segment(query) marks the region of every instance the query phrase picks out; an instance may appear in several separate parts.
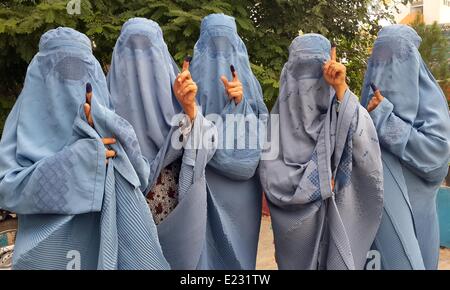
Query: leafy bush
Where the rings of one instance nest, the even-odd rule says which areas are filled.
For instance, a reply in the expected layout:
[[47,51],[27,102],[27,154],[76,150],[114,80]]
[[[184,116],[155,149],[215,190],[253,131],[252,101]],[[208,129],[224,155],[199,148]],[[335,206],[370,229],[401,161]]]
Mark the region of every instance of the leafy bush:
[[[138,16],[153,19],[161,25],[167,43],[172,54],[177,62],[181,62],[185,55],[192,53],[193,46],[198,38],[201,19],[208,14],[222,12],[235,17],[238,25],[239,32],[247,45],[253,69],[262,84],[265,100],[270,108],[274,102],[278,92],[280,71],[288,56],[288,48],[291,42],[299,33],[318,32],[339,44],[339,56],[348,61],[350,86],[356,93],[360,92],[367,58],[375,36],[380,27],[378,21],[391,17],[392,7],[382,1],[362,0],[345,0],[337,1],[315,0],[264,0],[256,1],[242,0],[214,1],[196,0],[141,0],[127,1],[123,0],[97,1],[81,0],[81,13],[77,15],[68,15],[66,8],[68,0],[3,0],[0,7],[0,96],[16,95],[22,85],[28,63],[37,51],[39,38],[47,30],[60,26],[72,27],[87,34],[95,43],[94,53],[107,70],[113,48],[123,23],[130,18]],[[7,108],[0,111],[0,116],[6,112]]]
[[444,92],[448,101],[450,102],[450,64],[449,57],[450,39],[444,33],[441,27],[436,22],[431,25],[425,25],[420,17],[417,17],[415,21],[411,25],[423,39],[419,50],[425,62],[429,67],[432,73],[438,81]]

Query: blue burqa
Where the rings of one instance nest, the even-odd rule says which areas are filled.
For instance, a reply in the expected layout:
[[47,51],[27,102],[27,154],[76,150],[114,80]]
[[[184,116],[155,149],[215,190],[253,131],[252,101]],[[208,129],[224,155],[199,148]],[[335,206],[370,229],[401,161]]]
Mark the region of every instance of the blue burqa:
[[[258,177],[255,173],[261,156],[261,150],[258,142],[252,146],[250,140],[258,140],[258,131],[265,132],[264,122],[250,130],[227,126],[226,116],[247,119],[254,125],[256,119],[260,119],[267,114],[267,109],[264,104],[260,85],[251,70],[246,47],[238,35],[234,18],[221,14],[213,14],[204,18],[201,25],[200,37],[195,46],[192,64],[190,69],[194,80],[197,84],[199,89],[197,99],[204,115],[208,118],[214,119],[219,133],[218,142],[219,148],[206,168],[206,178],[208,189],[208,207],[207,240],[199,267],[201,269],[255,269],[256,256],[260,225],[262,192]],[[243,85],[244,95],[243,100],[238,105],[229,100],[220,77],[225,76],[231,81],[230,65],[234,66]],[[240,142],[242,146],[235,145]]]
[[381,252],[382,265],[384,269],[436,269],[438,264],[439,246],[439,232],[436,208],[436,197],[437,191],[448,170],[450,127],[448,106],[442,91],[422,59],[418,49],[422,40],[413,29],[404,25],[394,25],[383,28],[380,32],[374,46],[372,55],[369,61],[363,89],[362,103],[365,107],[374,94],[369,83],[373,83],[378,87],[385,98],[377,108],[370,113],[377,130],[381,146],[384,172],[385,201],[383,219],[373,247]]
[[[41,39],[38,52],[29,66],[23,90],[7,120],[0,146],[0,207],[15,212],[19,215],[19,226],[12,266],[16,269],[168,269],[169,265],[163,256],[152,217],[140,188],[147,187],[148,163],[141,153],[135,133],[129,123],[111,111],[106,80],[100,65],[93,55],[89,38],[71,28],[58,28],[45,33]],[[85,101],[85,86],[88,81],[93,86],[92,113],[95,129],[88,125],[83,108]],[[118,156],[106,164],[105,147],[100,138],[115,136],[117,144],[111,146]]]
[[182,160],[178,186],[179,201],[175,208],[157,227],[162,249],[172,269],[192,270],[199,268],[200,258],[206,243],[207,197],[205,174],[205,166],[214,153],[214,146],[208,147],[202,142],[207,139],[205,134],[213,128],[212,123],[206,120],[199,111],[194,121],[192,131],[180,141],[180,120],[182,124],[184,114],[180,114],[181,108],[173,92],[172,87],[179,71],[170,54],[163,38],[162,31],[156,22],[142,18],[134,18],[127,21],[122,28],[121,34],[114,49],[111,68],[108,78],[108,82],[113,104],[117,113],[131,123],[135,130],[142,153],[151,165],[147,177],[149,186],[142,190],[146,195],[155,183],[163,168],[178,159]]
[[[296,38],[290,47],[289,59],[283,69],[280,81],[280,94],[272,111],[271,118],[279,115],[279,124],[269,122],[279,133],[279,138],[270,140],[272,146],[279,146],[279,154],[275,160],[262,160],[260,166],[261,182],[268,200],[275,240],[276,258],[279,269],[363,269],[367,254],[373,241],[381,219],[382,205],[382,169],[380,151],[375,129],[366,110],[358,104],[358,99],[348,89],[340,105],[336,101],[335,92],[324,80],[322,70],[323,63],[329,59],[331,46],[329,41],[321,35],[308,34]],[[335,181],[334,193],[331,188],[332,177]],[[269,132],[275,131],[270,127]]]

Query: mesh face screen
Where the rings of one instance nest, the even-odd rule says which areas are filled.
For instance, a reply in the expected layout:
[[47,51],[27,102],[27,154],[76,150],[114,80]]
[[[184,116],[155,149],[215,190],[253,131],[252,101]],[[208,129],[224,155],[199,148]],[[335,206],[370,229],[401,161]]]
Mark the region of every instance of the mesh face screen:
[[210,38],[208,47],[208,51],[210,55],[215,55],[219,54],[225,56],[233,53],[234,52],[234,48],[228,37],[224,36],[215,36]]
[[372,57],[377,60],[380,61],[386,61],[391,60],[394,54],[394,52],[391,46],[385,45],[379,45],[375,44],[375,48],[373,51]]
[[390,38],[383,38],[382,40],[378,40],[375,44],[372,54],[371,60],[377,63],[385,63],[392,62],[394,58],[401,62],[410,59],[414,53],[414,49],[413,44],[406,40],[401,38],[394,39]]
[[82,80],[88,73],[87,64],[77,57],[70,56],[66,56],[59,61],[55,66],[55,70],[63,80]]
[[303,59],[297,58],[289,64],[288,68],[293,77],[297,79],[320,79],[323,75],[323,70],[322,68],[323,64],[321,60],[315,58],[309,59]]
[[147,37],[148,36],[135,34],[130,36],[127,40],[124,46],[132,50],[147,50],[151,48],[152,47],[152,43],[150,39]]

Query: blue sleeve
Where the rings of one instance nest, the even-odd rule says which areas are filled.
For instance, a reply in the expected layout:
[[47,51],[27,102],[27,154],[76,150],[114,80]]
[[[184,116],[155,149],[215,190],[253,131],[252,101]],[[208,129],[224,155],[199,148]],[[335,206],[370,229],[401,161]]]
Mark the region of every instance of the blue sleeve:
[[422,178],[430,182],[441,182],[447,173],[448,168],[447,164],[450,153],[450,148],[446,136],[449,132],[444,132],[440,127],[439,122],[433,122],[434,126],[415,126],[403,120],[395,114],[393,105],[386,97],[377,108],[370,113],[378,133],[381,146],[389,151],[399,158],[402,162]]
[[[0,144],[0,208],[20,214],[77,214],[100,211],[102,203],[106,167],[105,166],[105,149],[99,138],[95,138],[96,132],[86,124],[80,124],[87,127],[92,133],[92,137],[80,138],[81,129],[74,125],[73,142],[56,153],[50,154],[34,163],[18,152],[25,146],[32,146],[32,140],[22,143],[18,142],[17,124],[19,119],[20,99],[16,104],[8,117]],[[37,148],[34,150],[45,150]]]
[[8,170],[0,179],[0,207],[19,214],[79,214],[100,211],[102,202],[105,173],[105,150],[102,144],[94,139],[81,139],[57,153],[41,160],[28,167],[17,166]]
[[[209,162],[215,153],[216,148],[213,146],[206,148],[203,146],[200,148],[190,148],[185,145],[180,173],[179,184],[179,196],[180,200],[187,194],[195,180],[195,172],[204,176],[204,173],[207,162]],[[198,143],[194,139],[199,139],[203,142],[208,132],[213,129],[214,125],[200,114],[200,111],[195,119],[192,130],[190,133],[186,142],[186,145]]]
[[[223,122],[222,126],[218,126],[219,136],[218,144],[223,147],[218,149],[212,159],[208,164],[227,177],[236,180],[247,180],[253,177],[259,164],[261,153],[261,149],[259,137],[259,132],[265,132],[265,126],[262,128],[258,118],[258,114],[254,113],[246,98],[244,98],[237,106],[232,101],[225,107],[221,115]],[[256,121],[256,126],[250,129],[244,128],[237,128],[234,123],[230,127],[231,123],[227,125],[227,115],[239,122],[239,117],[244,117],[246,122],[242,124],[247,124],[247,121]],[[234,138],[223,138],[229,134],[233,134],[232,131],[234,131]],[[225,144],[231,140],[234,144]]]

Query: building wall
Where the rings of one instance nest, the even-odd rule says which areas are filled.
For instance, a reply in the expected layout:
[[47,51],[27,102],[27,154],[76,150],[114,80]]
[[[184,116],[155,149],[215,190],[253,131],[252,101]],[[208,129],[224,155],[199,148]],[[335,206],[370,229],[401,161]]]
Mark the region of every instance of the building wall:
[[444,0],[424,0],[423,3],[423,10],[424,20],[426,24],[431,24],[435,22],[435,21],[439,23],[440,23],[440,17],[441,19],[440,10],[441,2]]
[[410,4],[406,5],[399,5],[398,7],[399,11],[400,12],[396,13],[395,18],[396,23],[400,23],[402,19],[403,19],[408,16],[408,15],[410,12]]
[[440,9],[440,22],[441,24],[445,24],[450,23],[450,0],[440,0],[441,4]]
[[[431,24],[436,21],[440,24],[445,24],[450,23],[450,0],[424,0],[422,1],[414,1],[417,2],[423,2],[422,9],[424,20],[426,24]],[[415,12],[420,11],[420,5],[414,4],[409,4],[405,5],[399,5],[399,12],[396,14],[395,19],[397,23],[401,23],[411,12]]]

